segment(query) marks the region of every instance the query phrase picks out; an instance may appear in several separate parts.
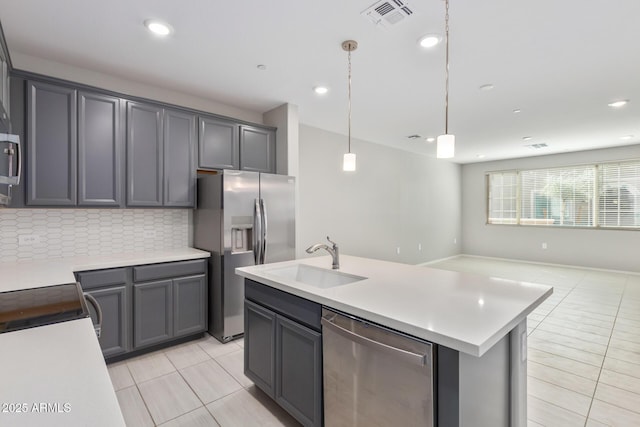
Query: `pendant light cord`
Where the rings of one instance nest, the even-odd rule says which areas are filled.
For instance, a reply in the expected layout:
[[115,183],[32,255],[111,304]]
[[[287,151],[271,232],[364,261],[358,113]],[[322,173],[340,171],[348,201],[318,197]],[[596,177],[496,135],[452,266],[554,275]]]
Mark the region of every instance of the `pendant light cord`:
[[351,153],[351,112],[352,108],[351,101],[351,49],[348,52],[348,152]]
[[445,134],[449,134],[448,129],[449,107],[449,0],[445,0],[445,38],[446,60],[446,67],[445,98]]

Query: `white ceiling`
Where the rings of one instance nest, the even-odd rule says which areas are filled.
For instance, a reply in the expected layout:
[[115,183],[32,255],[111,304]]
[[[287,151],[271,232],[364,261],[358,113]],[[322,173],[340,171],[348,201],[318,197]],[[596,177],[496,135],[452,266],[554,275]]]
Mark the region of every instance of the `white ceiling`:
[[[435,144],[406,138],[410,135],[436,136],[444,131],[444,44],[429,51],[419,48],[416,41],[422,34],[444,32],[444,2],[440,0],[408,0],[414,15],[385,31],[360,15],[374,0],[107,0],[0,0],[0,17],[11,52],[18,52],[90,69],[187,93],[257,112],[265,112],[285,102],[299,105],[300,122],[346,135],[347,129],[347,54],[341,48],[341,41],[354,38],[360,46],[353,54],[353,137],[435,156]],[[476,162],[480,153],[490,160],[640,143],[640,0],[450,0],[450,131],[456,135],[456,163]],[[159,18],[171,24],[176,32],[163,40],[149,34],[142,23],[146,18]],[[606,105],[616,99],[631,99],[630,104],[617,111]],[[311,89],[320,83],[329,86],[330,92],[320,98]],[[532,150],[525,144],[548,143],[546,149]],[[494,84],[492,91],[480,91],[480,85]],[[623,135],[636,135],[630,140],[620,140]],[[263,71],[256,69],[259,63],[268,67]]]

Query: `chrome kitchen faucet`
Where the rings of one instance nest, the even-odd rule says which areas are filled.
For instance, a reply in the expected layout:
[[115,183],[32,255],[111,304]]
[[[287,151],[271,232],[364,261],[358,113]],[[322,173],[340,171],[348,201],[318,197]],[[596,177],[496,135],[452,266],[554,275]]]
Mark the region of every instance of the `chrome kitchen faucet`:
[[338,246],[335,242],[331,241],[329,236],[327,236],[327,241],[332,244],[332,248],[325,244],[316,244],[306,249],[306,252],[310,254],[320,249],[324,249],[331,254],[332,258],[332,269],[339,269],[339,250]]

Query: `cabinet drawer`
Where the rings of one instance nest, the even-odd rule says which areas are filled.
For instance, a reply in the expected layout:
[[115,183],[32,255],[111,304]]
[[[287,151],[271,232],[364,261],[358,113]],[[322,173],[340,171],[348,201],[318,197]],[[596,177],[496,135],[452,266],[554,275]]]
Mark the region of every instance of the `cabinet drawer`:
[[201,274],[204,274],[206,270],[206,260],[202,259],[197,260],[176,262],[170,263],[154,264],[136,267],[133,268],[133,278],[134,282],[139,282],[159,279],[177,277]]
[[77,273],[77,277],[83,289],[84,290],[113,285],[126,283],[127,273],[127,268],[113,268],[115,269],[110,269],[82,272]]
[[321,330],[320,318],[321,316],[321,305],[313,302],[270,287],[248,279],[245,279],[245,298],[251,300],[291,319],[310,327],[317,331]]

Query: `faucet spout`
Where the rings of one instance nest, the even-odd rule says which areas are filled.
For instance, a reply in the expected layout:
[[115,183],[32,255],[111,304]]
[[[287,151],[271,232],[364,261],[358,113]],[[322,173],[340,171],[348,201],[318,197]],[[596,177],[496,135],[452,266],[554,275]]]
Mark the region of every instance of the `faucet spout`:
[[321,243],[313,245],[306,249],[306,252],[310,254],[320,249],[326,250],[332,257],[332,269],[339,269],[339,250],[338,245],[330,240],[329,236],[327,236],[327,241],[332,244],[332,247]]

